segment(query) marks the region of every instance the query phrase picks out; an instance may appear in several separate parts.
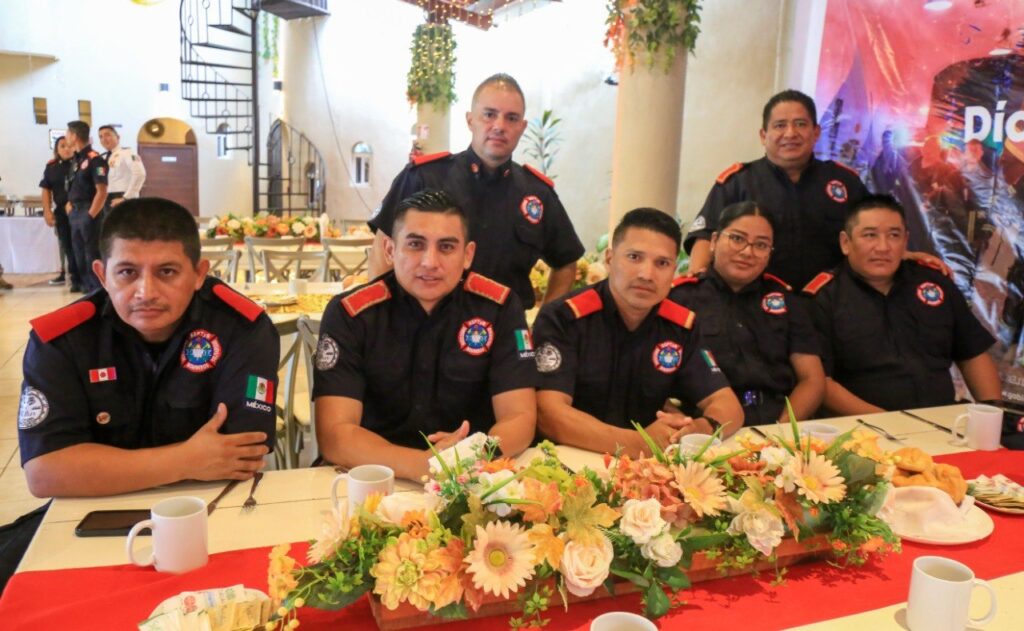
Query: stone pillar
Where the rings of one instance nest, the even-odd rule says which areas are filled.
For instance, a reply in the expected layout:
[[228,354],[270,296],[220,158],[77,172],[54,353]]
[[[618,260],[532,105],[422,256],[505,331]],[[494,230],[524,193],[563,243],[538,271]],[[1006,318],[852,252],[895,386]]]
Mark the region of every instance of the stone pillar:
[[609,217],[609,233],[627,211],[637,207],[654,207],[676,217],[677,192],[679,175],[687,50],[677,50],[672,66],[667,70],[660,59],[650,68],[639,54],[634,64],[621,70],[619,77],[615,131],[612,161],[611,199]]
[[450,106],[446,106],[440,110],[432,104],[417,104],[417,115],[416,132],[417,140],[424,154],[431,154],[444,151],[449,151]]

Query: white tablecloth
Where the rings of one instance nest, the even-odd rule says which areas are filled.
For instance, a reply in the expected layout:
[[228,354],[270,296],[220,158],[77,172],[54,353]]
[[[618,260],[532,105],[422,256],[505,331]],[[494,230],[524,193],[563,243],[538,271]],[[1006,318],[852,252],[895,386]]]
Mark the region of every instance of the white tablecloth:
[[59,254],[59,243],[54,229],[46,225],[43,217],[0,217],[0,263],[6,273],[47,273],[59,271],[60,267]]

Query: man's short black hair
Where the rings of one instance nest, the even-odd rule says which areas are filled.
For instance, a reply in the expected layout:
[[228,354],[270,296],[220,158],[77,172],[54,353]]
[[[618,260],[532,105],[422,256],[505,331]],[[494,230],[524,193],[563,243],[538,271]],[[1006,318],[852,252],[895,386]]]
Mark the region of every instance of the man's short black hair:
[[200,241],[196,220],[186,208],[170,200],[154,197],[127,200],[113,208],[103,222],[100,234],[99,244],[102,261],[106,262],[111,253],[115,239],[150,241],[180,242],[188,258],[196,265],[200,259]]
[[517,81],[511,75],[504,73],[496,73],[487,78],[478,85],[474,91],[471,102],[471,107],[476,101],[481,91],[486,87],[492,85],[501,84],[508,89],[512,90],[518,94],[523,102],[525,109],[525,97],[521,88]]
[[901,218],[904,227],[906,227],[906,213],[904,208],[893,196],[885,194],[879,194],[877,195],[868,195],[855,204],[849,207],[845,215],[844,229],[848,234],[852,236],[852,231],[858,215],[862,212],[875,209],[885,209],[897,213]]
[[812,124],[816,127],[818,124],[815,103],[811,97],[797,90],[788,89],[778,93],[771,97],[765,105],[763,110],[762,119],[762,129],[767,130],[772,111],[776,105],[785,102],[796,102],[804,106],[810,116]]
[[80,120],[70,121],[67,126],[69,131],[78,138],[81,142],[88,142],[90,133],[90,127],[88,123]]
[[105,124],[107,125],[100,126],[97,131],[99,133],[106,129],[111,131],[115,136],[119,137],[119,134],[113,125],[109,124]]
[[398,204],[395,211],[392,226],[392,237],[396,236],[407,212],[411,209],[417,211],[458,216],[462,225],[464,240],[468,242],[469,236],[468,218],[449,193],[442,190],[425,189],[407,197]]
[[612,244],[614,248],[624,237],[626,232],[629,228],[640,228],[663,234],[674,241],[678,253],[682,239],[680,226],[675,218],[660,210],[648,207],[642,207],[631,210],[624,215],[615,229],[612,236]]

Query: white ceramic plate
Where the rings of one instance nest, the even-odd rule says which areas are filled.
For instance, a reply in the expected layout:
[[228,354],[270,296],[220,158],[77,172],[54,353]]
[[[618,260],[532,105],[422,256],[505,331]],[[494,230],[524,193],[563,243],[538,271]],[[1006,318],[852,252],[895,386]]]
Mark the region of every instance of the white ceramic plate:
[[[975,499],[975,504],[992,511],[1007,514],[1020,515],[1024,514],[1024,508],[1019,508],[996,504],[993,504],[974,495]],[[972,480],[967,480],[968,484],[973,486],[977,484],[977,479]]]
[[981,540],[989,536],[994,531],[994,523],[990,516],[976,506],[972,506],[968,511],[966,517],[966,525],[963,530],[955,534],[940,537],[917,533],[894,532],[904,540],[919,543],[938,545],[959,545]]

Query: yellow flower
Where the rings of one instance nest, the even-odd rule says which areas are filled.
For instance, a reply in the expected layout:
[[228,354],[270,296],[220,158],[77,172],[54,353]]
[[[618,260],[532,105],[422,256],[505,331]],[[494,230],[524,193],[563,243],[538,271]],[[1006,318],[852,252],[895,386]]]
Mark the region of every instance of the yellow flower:
[[369,573],[376,578],[374,589],[374,593],[381,596],[381,601],[388,609],[395,610],[401,602],[408,602],[421,611],[426,611],[435,600],[443,577],[438,571],[439,559],[430,555],[431,550],[426,540],[413,538],[407,533],[402,533],[397,540],[390,543],[381,551],[376,564]]
[[534,574],[534,550],[527,534],[520,526],[500,521],[488,523],[485,527],[477,526],[475,544],[467,559],[469,563],[468,571],[472,576],[474,586],[483,591],[506,599],[510,593],[516,593]]
[[724,486],[711,467],[699,462],[692,461],[684,465],[674,467],[674,480],[671,484],[682,493],[684,501],[694,510],[698,517],[709,516],[716,516],[726,507],[727,499]]
[[268,569],[268,594],[275,605],[279,605],[297,585],[297,579],[293,576],[292,571],[297,561],[286,554],[290,549],[290,544],[280,544],[272,549],[269,555],[270,563]]
[[812,453],[808,462],[804,462],[802,458],[793,458],[787,466],[792,468],[797,492],[812,502],[819,503],[828,503],[841,501],[845,496],[846,487],[838,469],[835,465],[820,454]]
[[546,560],[552,568],[558,568],[563,553],[565,542],[555,534],[551,524],[537,524],[531,528],[528,534],[529,541],[534,545],[534,565],[540,565]]

